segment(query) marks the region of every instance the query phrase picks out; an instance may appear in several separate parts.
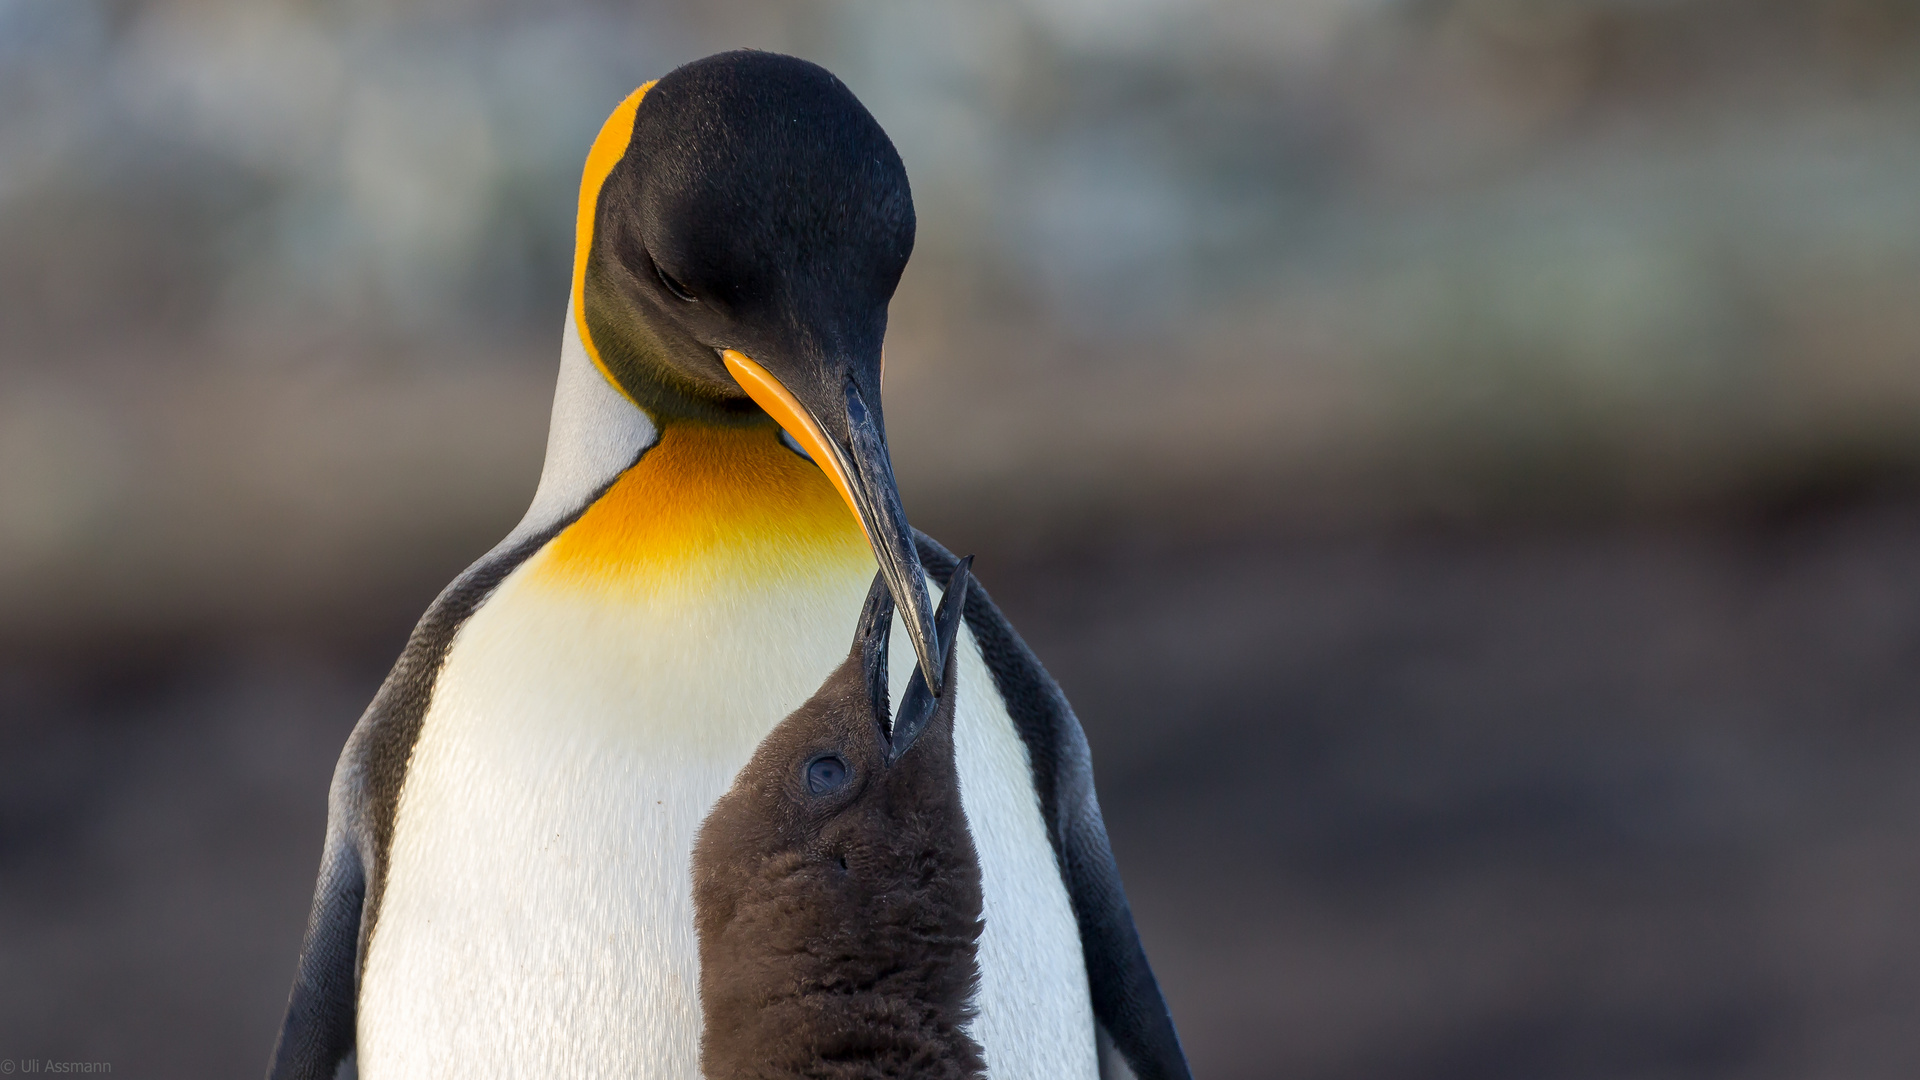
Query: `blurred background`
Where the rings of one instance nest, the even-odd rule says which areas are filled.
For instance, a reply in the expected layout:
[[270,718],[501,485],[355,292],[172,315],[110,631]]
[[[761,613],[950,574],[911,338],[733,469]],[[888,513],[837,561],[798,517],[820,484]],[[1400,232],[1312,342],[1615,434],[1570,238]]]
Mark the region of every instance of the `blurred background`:
[[518,519],[537,475],[560,339],[579,165],[600,121],[631,87],[712,50],[747,45],[799,53],[837,71],[893,134],[915,185],[920,241],[892,311],[887,411],[911,519],[964,552],[1073,697],[1093,743],[1106,813],[1140,924],[1200,1076],[1212,1078],[1910,1078],[1920,1074],[1920,10],[1917,0],[835,0],[621,3],[464,0],[0,0],[0,1057],[105,1060],[123,1077],[257,1075],[275,1038],[318,860],[327,780],[342,741],[429,599]]

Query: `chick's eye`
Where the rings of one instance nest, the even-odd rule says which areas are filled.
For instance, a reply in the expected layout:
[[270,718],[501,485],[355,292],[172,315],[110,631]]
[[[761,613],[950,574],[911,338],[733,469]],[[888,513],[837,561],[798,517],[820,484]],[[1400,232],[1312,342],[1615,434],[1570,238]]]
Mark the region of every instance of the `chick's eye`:
[[809,792],[814,795],[822,795],[841,787],[847,780],[847,766],[838,756],[826,755],[813,760],[805,768],[805,778]]

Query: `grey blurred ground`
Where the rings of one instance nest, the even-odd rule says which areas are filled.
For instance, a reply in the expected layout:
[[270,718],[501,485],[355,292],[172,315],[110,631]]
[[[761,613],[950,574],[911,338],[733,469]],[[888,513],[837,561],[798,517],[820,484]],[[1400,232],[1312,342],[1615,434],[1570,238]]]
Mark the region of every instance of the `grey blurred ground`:
[[1915,1077],[1920,1067],[1920,291],[1920,4],[1904,0],[807,0],[793,4],[272,0],[0,0],[0,1056],[113,1061],[117,1076],[254,1074],[273,1040],[317,859],[326,780],[342,739],[433,592],[512,524],[536,477],[564,297],[574,184],[585,144],[613,101],[677,62],[740,43],[802,52],[839,72],[893,133],[913,178],[922,231],[889,328],[888,416],[909,514],[978,568],[1077,703],[1094,745],[1107,816],[1142,926],[1201,1076],[1329,1078]]

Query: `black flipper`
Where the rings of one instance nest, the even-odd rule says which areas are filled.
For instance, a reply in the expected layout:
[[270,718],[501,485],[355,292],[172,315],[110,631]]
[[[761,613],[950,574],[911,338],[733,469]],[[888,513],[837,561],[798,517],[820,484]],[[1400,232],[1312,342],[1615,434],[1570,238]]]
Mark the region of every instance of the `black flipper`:
[[[1014,724],[1027,749],[1043,816],[1079,927],[1095,1015],[1138,1080],[1190,1080],[1191,1074],[1171,1017],[1140,942],[1109,843],[1095,793],[1090,752],[1080,724],[1061,690],[975,579],[964,612]],[[926,571],[937,579],[951,575],[959,560],[939,543],[916,531],[917,552]]]
[[329,802],[329,823],[320,874],[283,1027],[274,1052],[269,1075],[277,1080],[332,1080],[342,1060],[354,1049],[359,948],[366,882],[365,863],[358,837],[365,835],[355,812],[351,773],[344,755],[335,776]]

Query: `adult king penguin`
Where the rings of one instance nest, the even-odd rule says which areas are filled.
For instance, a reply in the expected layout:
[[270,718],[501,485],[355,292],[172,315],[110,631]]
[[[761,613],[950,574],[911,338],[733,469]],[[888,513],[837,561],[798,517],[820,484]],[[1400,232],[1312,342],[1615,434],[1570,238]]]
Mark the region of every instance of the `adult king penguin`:
[[956,560],[906,523],[891,470],[879,393],[886,308],[914,242],[914,215],[904,166],[878,123],[832,74],[798,59],[744,50],[693,62],[634,92],[609,116],[588,155],[581,190],[571,297],[544,471],[524,521],[436,598],[349,740],[334,774],[319,881],[271,1077],[328,1078],[352,1054],[365,1080],[438,1077],[697,1078],[703,1020],[690,857],[702,821],[767,735],[841,664],[877,562],[904,628],[891,669],[896,699],[916,663],[933,694],[959,679],[953,741],[965,816],[977,852],[984,905],[973,1035],[994,1079],[1095,1077],[1097,1024],[1143,1080],[1188,1076],[1174,1028],[1137,937],[1096,804],[1086,740],[1062,694],[982,590],[971,590],[951,671],[938,648],[926,571],[947,580]]

